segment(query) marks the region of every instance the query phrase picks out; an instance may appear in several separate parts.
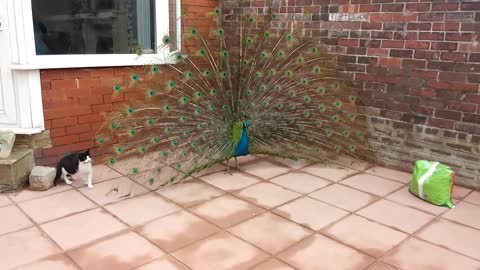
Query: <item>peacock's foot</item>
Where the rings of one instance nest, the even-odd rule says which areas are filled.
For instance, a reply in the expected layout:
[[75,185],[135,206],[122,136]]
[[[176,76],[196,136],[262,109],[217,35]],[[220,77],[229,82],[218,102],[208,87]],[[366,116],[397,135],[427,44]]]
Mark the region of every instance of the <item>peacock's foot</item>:
[[236,167],[236,171],[239,172],[240,171],[240,167],[237,165]]

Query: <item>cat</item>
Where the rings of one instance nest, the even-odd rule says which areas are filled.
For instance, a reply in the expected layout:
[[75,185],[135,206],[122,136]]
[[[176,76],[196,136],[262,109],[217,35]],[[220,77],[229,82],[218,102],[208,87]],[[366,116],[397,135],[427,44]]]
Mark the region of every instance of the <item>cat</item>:
[[86,152],[78,153],[73,153],[66,156],[61,159],[57,165],[56,170],[56,174],[54,182],[55,186],[58,180],[62,178],[66,184],[71,185],[72,183],[70,177],[78,173],[82,175],[86,178],[86,183],[88,186],[88,188],[93,188],[92,179],[93,170],[92,169],[92,160],[90,154],[88,149]]

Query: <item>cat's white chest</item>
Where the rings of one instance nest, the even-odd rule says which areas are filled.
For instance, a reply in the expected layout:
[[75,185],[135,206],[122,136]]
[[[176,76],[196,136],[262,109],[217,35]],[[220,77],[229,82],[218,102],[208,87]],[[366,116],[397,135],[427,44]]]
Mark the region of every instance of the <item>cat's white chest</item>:
[[91,162],[80,162],[79,164],[78,173],[85,175],[87,175],[91,173],[92,171],[92,166]]

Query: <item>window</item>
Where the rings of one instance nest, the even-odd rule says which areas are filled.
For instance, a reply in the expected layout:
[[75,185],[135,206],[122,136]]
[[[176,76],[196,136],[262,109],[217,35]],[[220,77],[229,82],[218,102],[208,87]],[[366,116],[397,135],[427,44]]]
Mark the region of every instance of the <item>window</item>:
[[[20,5],[24,11],[23,22],[26,31],[22,34],[26,44],[25,57],[15,65],[15,69],[34,69],[111,66],[125,66],[166,63],[170,61],[169,53],[176,50],[180,43],[179,31],[180,27],[180,0],[31,0],[15,0],[14,6]],[[167,34],[173,42],[171,46],[166,48],[162,47],[162,40]]]

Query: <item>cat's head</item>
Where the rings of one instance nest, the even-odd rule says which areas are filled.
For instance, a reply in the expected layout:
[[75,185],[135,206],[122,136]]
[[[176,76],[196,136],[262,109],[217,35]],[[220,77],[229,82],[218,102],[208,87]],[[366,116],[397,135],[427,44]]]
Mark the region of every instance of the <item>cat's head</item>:
[[88,163],[92,161],[89,150],[85,151],[87,152],[79,153],[79,161],[81,162]]

